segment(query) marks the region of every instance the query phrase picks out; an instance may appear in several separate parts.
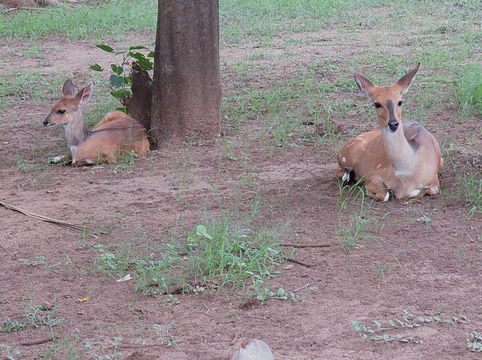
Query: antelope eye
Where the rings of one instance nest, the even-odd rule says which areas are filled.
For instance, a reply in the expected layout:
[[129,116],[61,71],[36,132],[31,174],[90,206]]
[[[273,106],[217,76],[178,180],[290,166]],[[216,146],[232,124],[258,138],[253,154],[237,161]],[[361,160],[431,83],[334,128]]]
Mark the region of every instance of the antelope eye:
[[374,105],[375,109],[376,107],[377,109],[382,107],[381,103],[379,102],[375,102]]
[[59,109],[58,111],[57,109],[57,114],[63,114],[67,111],[64,109]]
[[400,100],[398,103],[398,106],[402,106],[403,102],[403,101]]

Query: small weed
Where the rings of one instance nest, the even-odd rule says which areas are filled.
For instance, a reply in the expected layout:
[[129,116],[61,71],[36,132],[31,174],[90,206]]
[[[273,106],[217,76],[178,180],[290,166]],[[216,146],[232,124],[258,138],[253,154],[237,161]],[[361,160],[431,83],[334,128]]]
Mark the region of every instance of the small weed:
[[56,317],[55,312],[56,307],[49,307],[43,304],[37,305],[33,305],[33,299],[28,297],[27,302],[24,311],[25,317],[25,321],[27,324],[31,324],[36,327],[45,326],[49,328],[52,338],[55,338],[54,327],[59,325],[66,320]]
[[415,219],[416,222],[423,223],[427,224],[433,220],[429,217],[430,216],[424,215],[420,217]]
[[14,360],[18,359],[15,357],[21,355],[21,351],[16,349],[11,346],[4,344],[0,344],[0,349],[4,355],[6,360]]
[[128,151],[130,152],[120,152],[117,158],[117,162],[113,166],[112,171],[116,174],[128,171],[132,169],[136,159],[139,155],[132,151]]
[[3,323],[3,324],[0,328],[0,332],[5,332],[7,333],[12,332],[16,332],[24,330],[28,325],[28,323],[21,321],[13,320],[9,318],[6,318]]
[[42,326],[46,326],[49,328],[52,338],[55,338],[53,327],[57,326],[66,320],[57,318],[54,313],[56,307],[48,307],[42,304],[38,305],[33,305],[33,299],[28,297],[24,310],[24,319],[19,321],[8,318],[5,319],[3,324],[0,328],[0,332],[15,332],[24,330],[27,326],[32,325],[36,327]]
[[448,324],[453,325],[463,323],[467,323],[468,319],[464,316],[457,317],[453,317],[445,319],[437,316],[424,317],[420,316],[417,317],[407,311],[403,311],[403,319],[394,319],[388,320],[383,323],[377,320],[372,320],[370,325],[363,324],[358,321],[351,321],[350,323],[353,328],[363,339],[376,342],[387,342],[396,341],[404,343],[411,343],[420,344],[424,342],[413,336],[392,335],[384,334],[380,335],[380,333],[401,329],[415,328],[432,324]]
[[31,266],[34,267],[40,265],[47,265],[48,263],[45,256],[35,256],[33,260],[23,259],[18,259],[16,260],[27,266]]
[[153,324],[152,327],[153,328],[160,339],[162,344],[164,344],[169,347],[171,346],[175,346],[176,344],[176,335],[175,337],[172,333],[173,328],[178,324],[175,322],[170,322],[165,326],[164,326],[157,324]]
[[472,332],[470,333],[470,337],[471,338],[467,339],[467,346],[470,351],[475,352],[482,352],[482,334],[479,332]]
[[171,306],[180,304],[180,302],[178,298],[171,294],[167,294],[168,300],[164,302],[164,306],[168,306],[169,307]]
[[258,300],[263,302],[270,299],[285,300],[289,300],[293,302],[297,302],[302,301],[301,297],[295,293],[291,291],[287,291],[283,288],[279,288],[277,291],[273,291],[268,288],[262,287],[264,282],[261,280],[255,280],[253,287],[253,294],[256,298]]
[[112,349],[109,354],[98,354],[94,348],[94,344],[88,341],[84,343],[84,348],[90,352],[91,358],[98,360],[111,360],[122,359],[123,353],[118,350],[119,346],[124,339],[121,337],[114,337],[109,340],[109,348]]

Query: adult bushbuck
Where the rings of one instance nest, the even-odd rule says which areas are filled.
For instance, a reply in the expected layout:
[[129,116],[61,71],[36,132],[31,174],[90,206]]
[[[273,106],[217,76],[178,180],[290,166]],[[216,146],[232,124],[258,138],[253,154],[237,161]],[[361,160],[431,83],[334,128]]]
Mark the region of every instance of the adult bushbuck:
[[[115,163],[119,154],[125,152],[132,152],[140,156],[145,156],[149,148],[146,130],[139,122],[120,111],[114,111],[107,114],[102,119],[92,130],[88,130],[85,126],[81,110],[82,106],[91,99],[94,84],[90,83],[74,95],[74,86],[71,80],[66,80],[63,86],[63,98],[56,103],[50,113],[43,122],[46,127],[64,126],[68,144],[70,148],[73,166],[91,165],[103,162]],[[52,162],[60,162],[65,156],[56,156]]]
[[395,198],[417,198],[429,194],[436,194],[439,190],[438,174],[442,166],[442,161],[439,144],[431,133],[415,121],[402,121],[402,97],[407,91],[420,66],[420,62],[416,67],[401,78],[393,85],[385,87],[376,86],[360,73],[354,72],[355,81],[361,91],[373,102],[379,127],[358,136],[351,140],[343,147],[338,156],[339,169],[337,175],[342,181],[363,180],[367,195],[381,201],[387,201],[392,193]]

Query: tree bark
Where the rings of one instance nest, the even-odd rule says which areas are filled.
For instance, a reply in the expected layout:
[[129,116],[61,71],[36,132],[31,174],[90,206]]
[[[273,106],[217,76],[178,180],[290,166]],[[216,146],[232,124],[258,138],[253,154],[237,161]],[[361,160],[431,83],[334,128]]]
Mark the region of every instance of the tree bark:
[[219,70],[219,9],[218,0],[159,0],[159,4],[155,54],[151,112],[151,121],[152,135],[157,139],[157,144],[161,146],[169,141],[195,140],[212,138],[220,132],[220,112],[221,92]]

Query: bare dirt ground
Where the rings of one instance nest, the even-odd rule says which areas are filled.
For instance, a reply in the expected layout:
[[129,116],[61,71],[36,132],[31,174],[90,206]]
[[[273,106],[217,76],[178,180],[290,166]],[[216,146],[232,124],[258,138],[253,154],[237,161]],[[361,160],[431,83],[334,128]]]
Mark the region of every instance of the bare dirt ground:
[[[469,332],[481,330],[480,287],[480,215],[469,216],[460,198],[453,196],[457,169],[473,166],[463,154],[455,156],[441,174],[441,185],[445,195],[416,202],[370,203],[369,215],[377,221],[377,230],[371,238],[361,239],[349,254],[339,246],[340,213],[333,155],[342,144],[314,145],[306,141],[284,150],[266,148],[259,124],[253,121],[244,122],[238,131],[228,130],[224,137],[210,143],[165,149],[154,152],[123,170],[108,165],[83,168],[73,168],[46,164],[47,157],[66,148],[63,134],[42,128],[41,122],[51,106],[52,98],[43,103],[20,102],[6,107],[0,127],[0,199],[24,209],[77,224],[113,229],[110,234],[97,237],[28,217],[0,206],[0,282],[0,319],[22,319],[28,302],[56,307],[55,316],[64,321],[53,329],[57,338],[52,342],[49,327],[31,325],[22,331],[0,333],[0,343],[22,351],[15,359],[76,359],[74,352],[87,358],[146,359],[224,359],[241,339],[259,338],[271,345],[276,360],[320,359],[477,359],[481,356],[467,351]],[[237,202],[241,209],[249,209],[254,189],[269,202],[259,221],[275,224],[290,221],[292,225],[286,241],[307,245],[325,244],[329,247],[295,249],[292,261],[280,265],[281,273],[267,284],[272,289],[284,288],[299,295],[301,302],[272,299],[246,307],[247,298],[238,291],[201,292],[196,294],[175,294],[180,304],[168,305],[167,295],[146,296],[134,293],[133,281],[118,282],[94,270],[93,264],[100,252],[88,244],[113,244],[131,241],[135,233],[152,243],[166,241],[170,227],[179,223],[188,228],[201,219],[204,212],[221,213]],[[85,79],[88,65],[96,62],[106,65],[109,61],[90,44],[46,40],[41,43],[48,51],[37,60],[9,53],[7,59],[29,69],[38,68],[37,61],[50,61],[42,70],[46,75],[64,72],[78,80]],[[375,334],[402,335],[423,343],[363,340],[350,324],[354,319],[370,326],[373,319],[387,324],[389,320],[403,319],[404,311],[425,318],[437,316],[448,321],[454,317],[468,321],[433,322],[414,328],[403,328]],[[225,92],[233,89],[238,80],[230,65],[253,50],[248,45],[235,49],[222,49]],[[350,50],[342,47],[333,32],[323,34],[322,56]],[[152,325],[174,323],[169,335],[176,345],[170,346],[152,330]],[[474,139],[474,127],[454,124],[457,137]],[[48,264],[28,265],[18,259],[34,260],[36,256],[44,256]],[[226,139],[233,144],[230,150],[239,159],[234,161],[226,156]],[[251,178],[250,186],[238,187],[242,176]],[[428,128],[436,129],[436,119],[428,119]],[[305,47],[300,61],[315,49]],[[124,338],[117,347],[111,340],[116,337]],[[289,63],[276,72],[281,77]],[[93,351],[85,349],[85,342],[90,342]],[[4,61],[0,71],[9,69]]]

